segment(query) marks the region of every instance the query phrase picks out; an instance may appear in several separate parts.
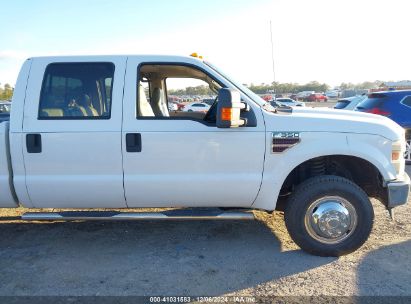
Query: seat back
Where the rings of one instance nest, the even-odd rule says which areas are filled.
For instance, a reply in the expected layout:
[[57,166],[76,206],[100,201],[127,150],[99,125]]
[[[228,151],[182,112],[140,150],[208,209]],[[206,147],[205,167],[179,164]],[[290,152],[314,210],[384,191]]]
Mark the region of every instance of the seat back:
[[166,104],[163,99],[162,90],[159,88],[154,88],[152,94],[152,98],[150,102],[155,115],[158,116],[163,117],[167,117],[169,116],[169,112]]
[[147,117],[153,117],[155,116],[152,108],[150,104],[147,100],[143,85],[139,85],[138,104],[138,116]]
[[60,117],[64,116],[64,112],[63,108],[57,107],[54,98],[56,98],[52,95],[49,95],[42,104],[42,107],[40,112],[40,116],[43,117]]
[[84,109],[84,116],[99,116],[99,115],[97,111],[94,107],[91,99],[89,95],[85,94],[83,94],[78,100],[78,104],[80,108]]
[[62,109],[58,108],[45,108],[41,110],[41,116],[44,117],[62,117],[64,113]]

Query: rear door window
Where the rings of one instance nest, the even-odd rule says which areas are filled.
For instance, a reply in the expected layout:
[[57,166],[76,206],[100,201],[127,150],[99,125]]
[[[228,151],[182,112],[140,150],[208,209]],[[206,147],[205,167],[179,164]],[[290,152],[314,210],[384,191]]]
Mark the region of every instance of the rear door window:
[[110,119],[114,68],[114,64],[110,63],[54,63],[47,66],[44,77],[41,91],[38,116],[39,119]]
[[350,102],[349,100],[339,100],[335,106],[333,107],[336,109],[343,109],[347,107]]
[[370,109],[374,108],[381,107],[388,98],[388,96],[384,94],[370,94],[367,99],[366,99],[360,103],[357,107],[357,109]]

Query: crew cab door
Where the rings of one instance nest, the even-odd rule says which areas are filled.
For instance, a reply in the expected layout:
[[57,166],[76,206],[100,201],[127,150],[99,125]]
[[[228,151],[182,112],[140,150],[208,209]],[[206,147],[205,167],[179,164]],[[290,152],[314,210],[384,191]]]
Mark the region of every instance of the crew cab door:
[[24,109],[23,129],[21,138],[25,169],[26,184],[29,198],[33,207],[66,208],[126,207],[123,186],[121,134],[122,100],[126,58],[115,58],[107,57],[74,59],[61,57],[54,60],[43,58],[33,60],[27,88]]
[[[197,66],[189,62],[160,62],[156,61],[142,62],[137,58],[129,57],[127,65],[123,115],[123,162],[125,195],[128,206],[133,207],[155,206],[164,207],[194,206],[199,207],[224,206],[250,207],[257,196],[261,182],[265,149],[265,139],[263,118],[260,109],[244,96],[246,102],[250,103],[254,117],[253,126],[229,129],[218,129],[215,124],[204,121],[204,112],[164,111],[164,101],[172,100],[171,91],[168,87],[172,79],[176,78],[175,82],[187,87],[191,86],[191,81],[201,79],[218,83],[224,87],[230,87],[229,83],[199,61]],[[163,101],[163,106],[159,105],[159,101]]]

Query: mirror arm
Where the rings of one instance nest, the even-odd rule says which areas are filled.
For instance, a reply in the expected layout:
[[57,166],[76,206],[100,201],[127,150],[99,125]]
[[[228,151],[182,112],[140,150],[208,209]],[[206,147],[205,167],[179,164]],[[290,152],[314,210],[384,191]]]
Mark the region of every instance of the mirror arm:
[[248,122],[247,118],[241,118],[242,121],[243,119],[243,124],[239,127],[246,127]]

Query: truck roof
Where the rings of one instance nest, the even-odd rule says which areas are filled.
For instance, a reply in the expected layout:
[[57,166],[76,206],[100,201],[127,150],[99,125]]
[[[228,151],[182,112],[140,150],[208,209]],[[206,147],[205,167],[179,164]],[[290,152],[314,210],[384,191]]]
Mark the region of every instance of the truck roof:
[[67,59],[73,60],[74,59],[90,59],[88,60],[102,59],[106,60],[109,58],[140,58],[143,60],[148,61],[152,60],[159,61],[166,61],[164,62],[177,61],[175,62],[182,61],[186,62],[189,61],[194,62],[203,61],[200,59],[195,57],[189,56],[169,55],[147,54],[132,54],[128,55],[124,54],[122,55],[73,55],[51,56],[38,56],[27,58],[30,59],[45,59],[56,60],[61,61]]

